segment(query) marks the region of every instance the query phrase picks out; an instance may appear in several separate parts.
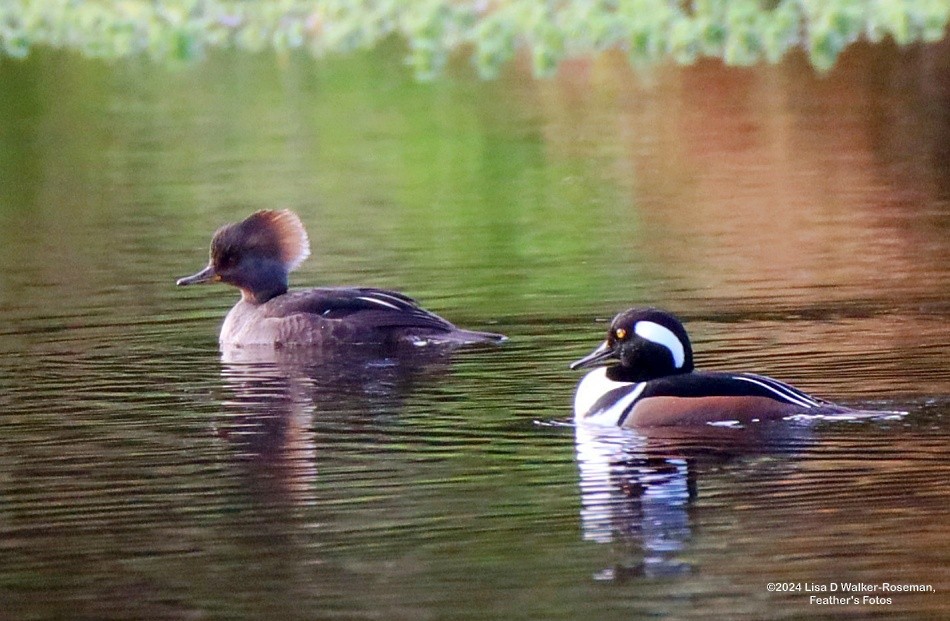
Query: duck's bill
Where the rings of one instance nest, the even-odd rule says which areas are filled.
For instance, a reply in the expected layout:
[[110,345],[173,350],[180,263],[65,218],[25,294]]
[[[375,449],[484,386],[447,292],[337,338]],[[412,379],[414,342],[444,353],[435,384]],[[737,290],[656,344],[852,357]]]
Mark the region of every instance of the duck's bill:
[[606,341],[588,355],[574,362],[570,365],[570,369],[574,370],[592,367],[612,358],[614,354],[612,349]]
[[178,279],[175,283],[179,286],[207,283],[213,282],[217,282],[219,279],[212,266],[209,266],[196,274]]

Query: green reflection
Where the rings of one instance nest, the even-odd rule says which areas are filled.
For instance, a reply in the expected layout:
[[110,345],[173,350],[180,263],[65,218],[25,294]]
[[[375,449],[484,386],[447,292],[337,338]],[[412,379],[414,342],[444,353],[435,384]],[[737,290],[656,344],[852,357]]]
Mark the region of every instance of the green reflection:
[[[564,105],[537,83],[509,78],[483,85],[473,75],[425,85],[400,71],[400,56],[390,47],[317,66],[301,57],[222,55],[181,74],[133,63],[112,68],[59,53],[39,53],[21,63],[0,65],[0,81],[6,83],[0,109],[6,121],[0,144],[5,154],[0,185],[1,253],[7,262],[59,279],[66,264],[85,276],[70,285],[91,295],[134,278],[163,283],[197,268],[205,259],[208,239],[216,227],[262,207],[289,207],[301,212],[314,244],[314,255],[293,281],[298,285],[365,283],[403,289],[443,309],[465,309],[455,320],[541,311],[559,300],[598,300],[618,277],[628,284],[639,281],[638,261],[621,260],[610,270],[586,262],[592,256],[630,253],[615,240],[637,238],[637,214],[616,215],[632,199],[611,177],[611,158],[585,137],[579,146],[555,136],[562,128],[538,116],[538,106]],[[30,286],[21,269],[5,272],[11,297]],[[200,295],[223,303],[231,294],[205,290]]]

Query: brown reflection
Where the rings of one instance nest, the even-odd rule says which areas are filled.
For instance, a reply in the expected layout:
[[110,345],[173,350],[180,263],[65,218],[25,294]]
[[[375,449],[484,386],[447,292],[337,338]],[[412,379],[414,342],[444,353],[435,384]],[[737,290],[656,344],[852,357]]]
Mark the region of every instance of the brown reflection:
[[584,539],[600,543],[621,544],[621,559],[615,565],[600,572],[595,579],[620,582],[641,577],[654,578],[688,574],[697,569],[690,563],[688,549],[694,534],[692,510],[702,475],[736,459],[765,455],[775,456],[800,451],[810,441],[811,433],[807,425],[763,424],[743,429],[713,426],[657,428],[635,432],[619,428],[578,425],[574,430],[581,491],[581,519]]
[[[229,395],[223,402],[223,414],[217,427],[218,434],[226,440],[244,471],[249,490],[266,504],[309,505],[318,472],[314,424],[316,418],[326,427],[338,422],[349,432],[359,432],[382,416],[398,414],[405,398],[415,381],[447,370],[448,351],[440,348],[409,348],[358,347],[321,349],[297,348],[228,348],[222,354],[222,377]],[[321,437],[321,445],[327,445],[327,439]]]
[[[937,421],[946,410],[947,403],[945,399],[916,414],[912,432],[906,422],[883,422],[872,425],[841,424],[826,429],[804,459],[795,459],[795,466],[765,478],[752,470],[736,479],[736,488],[723,503],[728,507],[740,503],[744,510],[732,527],[718,533],[734,542],[721,556],[722,565],[730,567],[724,579],[737,583],[752,584],[763,565],[769,566],[767,580],[805,580],[820,584],[850,582],[933,585],[934,593],[893,593],[885,615],[901,618],[941,618],[950,601],[950,579],[946,528],[949,507],[946,480],[950,474],[945,434],[926,421]],[[770,596],[770,605],[809,612],[808,593],[803,597],[792,594]],[[864,618],[881,611],[879,606],[851,607]],[[807,563],[784,563],[784,559],[808,559]]]
[[905,309],[925,304],[947,310],[944,292],[950,285],[950,227],[946,207],[950,160],[944,157],[950,122],[950,41],[939,45],[900,50],[890,46],[854,45],[828,75],[818,76],[803,58],[792,58],[780,65],[733,69],[714,61],[634,72],[623,62],[574,63],[565,66],[554,86],[541,87],[546,146],[552,159],[594,161],[605,181],[629,185],[628,204],[604,207],[615,212],[602,251],[613,254],[617,271],[644,261],[663,275],[656,295],[722,306],[736,300],[795,308],[828,300],[882,300]]
[[[895,288],[930,298],[930,291],[921,290],[916,278],[930,274],[944,278],[947,253],[946,234],[920,228],[917,223],[926,218],[940,171],[915,160],[896,160],[890,144],[928,141],[926,110],[899,77],[915,60],[866,49],[825,78],[816,78],[808,67],[794,63],[753,72],[731,70],[711,62],[683,72],[669,86],[686,105],[675,109],[677,137],[666,142],[683,148],[677,169],[689,173],[689,182],[676,209],[650,209],[643,214],[648,228],[657,232],[644,241],[665,241],[649,247],[672,264],[685,268],[681,276],[714,297],[735,298],[746,296],[762,283],[776,283],[804,302],[891,295]],[[936,256],[919,251],[922,246],[943,246]]]

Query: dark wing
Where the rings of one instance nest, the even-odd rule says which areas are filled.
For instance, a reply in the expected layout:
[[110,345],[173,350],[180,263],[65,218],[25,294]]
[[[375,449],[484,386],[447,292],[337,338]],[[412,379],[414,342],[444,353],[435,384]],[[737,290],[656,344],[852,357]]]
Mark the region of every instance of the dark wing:
[[316,315],[328,320],[351,320],[369,328],[421,328],[442,331],[454,330],[455,326],[441,317],[422,308],[411,298],[399,293],[375,288],[323,288],[289,293],[272,300],[267,311],[267,317],[286,317],[297,314],[307,314]]
[[768,398],[784,403],[808,409],[834,405],[829,402],[813,397],[785,383],[763,376],[744,373],[689,373],[661,378],[649,382],[641,397],[662,396],[701,397],[714,397],[751,396]]

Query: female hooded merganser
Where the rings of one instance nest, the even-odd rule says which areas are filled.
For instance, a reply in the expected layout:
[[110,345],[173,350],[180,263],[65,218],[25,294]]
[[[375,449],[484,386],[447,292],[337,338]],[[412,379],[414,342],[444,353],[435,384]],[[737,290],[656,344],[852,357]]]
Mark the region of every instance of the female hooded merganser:
[[694,372],[692,349],[686,330],[674,316],[658,309],[631,309],[616,316],[612,322],[605,342],[588,355],[572,364],[571,369],[586,368],[611,361],[610,365],[597,368],[586,375],[578,385],[574,406],[576,421],[628,427],[640,427],[727,422],[743,423],[781,419],[797,415],[824,415],[849,413],[848,409],[810,396],[791,386],[767,377],[746,373]]
[[464,330],[422,308],[412,299],[399,293],[373,288],[319,288],[288,292],[288,275],[310,255],[308,236],[298,216],[289,210],[263,210],[253,214],[241,222],[226,225],[217,230],[212,238],[209,265],[199,273],[177,280],[179,286],[202,283],[223,282],[241,289],[242,298],[228,313],[221,328],[220,341],[222,348],[255,345],[278,347],[287,345],[306,346],[330,346],[344,344],[436,344],[455,345],[503,341],[506,337],[497,334]]

